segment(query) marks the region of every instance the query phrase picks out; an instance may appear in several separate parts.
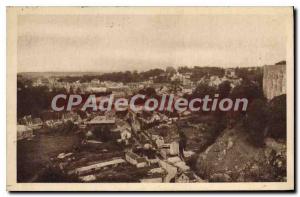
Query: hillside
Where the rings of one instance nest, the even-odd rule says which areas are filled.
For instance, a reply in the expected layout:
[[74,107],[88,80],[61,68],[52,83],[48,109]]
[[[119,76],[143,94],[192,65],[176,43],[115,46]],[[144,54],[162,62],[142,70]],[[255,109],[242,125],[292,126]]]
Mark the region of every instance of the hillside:
[[233,182],[272,181],[285,181],[286,171],[285,173],[286,163],[286,147],[284,144],[276,142],[274,139],[268,138],[265,141],[265,146],[261,147],[256,147],[248,143],[247,139],[248,137],[246,132],[240,127],[238,126],[232,129],[225,129],[223,132],[212,145],[207,148],[204,152],[199,155],[196,165],[197,173],[203,178],[212,182]]

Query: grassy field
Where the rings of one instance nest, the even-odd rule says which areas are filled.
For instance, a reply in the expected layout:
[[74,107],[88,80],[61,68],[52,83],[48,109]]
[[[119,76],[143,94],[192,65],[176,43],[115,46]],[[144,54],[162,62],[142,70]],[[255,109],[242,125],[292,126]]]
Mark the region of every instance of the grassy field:
[[51,156],[54,156],[62,152],[67,152],[72,150],[76,146],[80,143],[79,138],[74,134],[63,135],[58,133],[53,134],[41,134],[36,136],[31,140],[26,140],[18,141],[17,148],[17,178],[18,182],[29,182],[34,181],[39,173],[46,167]]

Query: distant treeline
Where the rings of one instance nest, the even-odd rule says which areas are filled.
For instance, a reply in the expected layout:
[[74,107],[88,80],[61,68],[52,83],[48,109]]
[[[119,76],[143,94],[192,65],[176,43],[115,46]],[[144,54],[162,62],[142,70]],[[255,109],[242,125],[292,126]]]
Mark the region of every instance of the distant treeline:
[[[151,69],[147,71],[140,72],[136,71],[132,71],[114,72],[94,75],[90,74],[85,75],[81,76],[65,76],[60,78],[59,81],[64,82],[70,82],[70,83],[78,81],[82,83],[85,82],[89,82],[94,79],[97,79],[101,81],[107,81],[128,83],[133,82],[140,82],[152,79],[155,83],[159,83],[170,82],[172,76],[176,71],[176,69],[172,67],[167,67],[165,70],[157,68],[155,69]],[[225,69],[217,67],[200,67],[196,66],[191,68],[189,67],[178,67],[177,71],[182,74],[190,74],[190,79],[195,82],[206,76],[206,77],[213,76],[223,77],[225,74]],[[236,75],[241,78],[252,81],[256,81],[261,84],[262,80],[263,72],[262,68],[258,68],[250,70],[246,68],[235,68]]]
[[[116,72],[106,73],[98,75],[92,75],[92,74],[80,76],[66,76],[59,79],[59,81],[64,82],[70,82],[70,83],[78,81],[82,83],[87,82],[89,82],[94,79],[97,79],[101,81],[105,81],[122,82],[126,83],[133,82],[139,82],[147,80],[151,77],[157,76],[157,79],[159,79],[161,75],[165,74],[165,71],[161,69],[151,69],[151,70],[143,72],[132,71]],[[162,79],[167,79],[167,77],[166,76],[162,76],[161,80]]]
[[[130,71],[116,72],[106,73],[99,75],[92,75],[74,76],[70,76],[62,77],[59,81],[69,82],[73,82],[77,81],[84,82],[89,82],[93,79],[98,79],[101,81],[108,81],[128,83],[133,82],[140,82],[152,79],[153,81],[158,83],[170,81],[171,76],[176,72],[176,69],[172,67],[167,67],[165,70],[157,68],[146,71],[139,72],[137,71]],[[220,77],[224,76],[225,71],[223,68],[213,67],[195,67],[191,68],[185,67],[178,67],[177,71],[182,74],[191,73],[191,81],[196,81],[200,80],[204,76],[215,75]]]

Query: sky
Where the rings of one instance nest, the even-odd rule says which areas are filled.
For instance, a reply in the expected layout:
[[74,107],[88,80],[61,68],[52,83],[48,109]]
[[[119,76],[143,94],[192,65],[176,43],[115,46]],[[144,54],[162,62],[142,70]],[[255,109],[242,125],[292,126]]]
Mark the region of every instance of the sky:
[[286,59],[287,33],[286,19],[279,15],[193,15],[162,15],[58,15],[32,15],[27,14],[18,16],[18,72],[67,71],[83,71],[88,72],[93,71],[106,72],[132,70],[142,71],[152,68],[165,68],[169,66],[177,67],[182,66],[203,66],[238,67],[259,66],[275,63]]

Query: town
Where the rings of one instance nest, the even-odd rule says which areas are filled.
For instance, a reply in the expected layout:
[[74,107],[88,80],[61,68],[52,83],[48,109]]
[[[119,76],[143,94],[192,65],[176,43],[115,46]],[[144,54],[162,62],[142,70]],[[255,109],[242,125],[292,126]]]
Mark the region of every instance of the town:
[[[51,101],[55,95],[62,94],[95,95],[96,99],[107,98],[112,94],[116,98],[130,98],[136,94],[144,95],[148,98],[161,99],[163,95],[172,95],[176,98],[182,97],[189,99],[218,94],[219,98],[237,98],[246,97],[250,102],[258,99],[270,101],[275,97],[285,94],[286,88],[284,82],[285,74],[281,68],[285,68],[285,60],[276,64],[262,67],[232,68],[206,67],[186,67],[159,69],[154,69],[142,72],[132,71],[99,74],[91,73],[82,74],[78,73],[22,73],[18,74],[18,109],[17,116],[18,164],[18,182],[46,182],[54,180],[58,182],[177,182],[185,183],[192,182],[205,182],[219,180],[225,181],[232,180],[234,175],[216,173],[208,175],[199,171],[196,163],[200,160],[197,155],[207,153],[223,132],[228,130],[233,131],[241,127],[241,118],[246,120],[252,115],[241,110],[236,112],[226,112],[219,110],[211,112],[175,111],[121,110],[95,111],[74,106],[69,110],[54,111],[51,107]],[[226,145],[225,152],[234,145],[230,137]],[[269,137],[277,138],[270,132],[261,139]],[[32,167],[36,167],[36,171],[24,170]],[[144,100],[135,100],[140,104],[144,104]],[[274,74],[280,82],[274,82]],[[279,138],[285,138],[279,133]],[[256,133],[251,137],[257,137]]]

